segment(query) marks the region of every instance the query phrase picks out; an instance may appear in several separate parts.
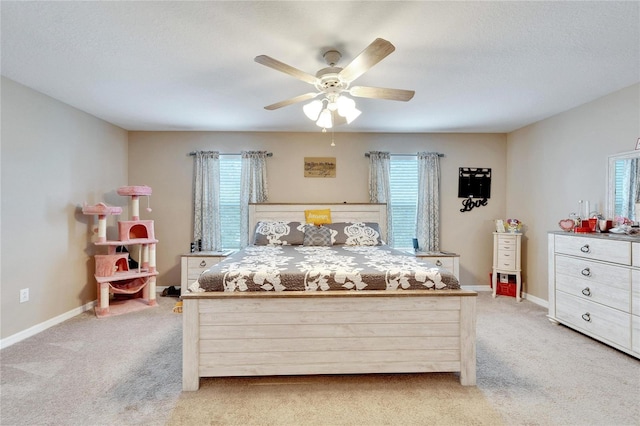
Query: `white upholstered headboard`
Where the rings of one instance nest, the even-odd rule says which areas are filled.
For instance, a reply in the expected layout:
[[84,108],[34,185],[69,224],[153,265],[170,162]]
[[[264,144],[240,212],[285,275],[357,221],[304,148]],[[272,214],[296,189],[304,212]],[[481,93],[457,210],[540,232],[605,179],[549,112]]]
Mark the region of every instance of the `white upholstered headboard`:
[[305,222],[305,217],[304,210],[330,209],[332,222],[375,222],[379,224],[382,240],[386,240],[387,229],[386,207],[386,203],[315,203],[307,204],[285,203],[281,204],[273,203],[249,203],[249,241],[252,241],[255,224],[260,221],[285,221],[289,222],[294,221]]

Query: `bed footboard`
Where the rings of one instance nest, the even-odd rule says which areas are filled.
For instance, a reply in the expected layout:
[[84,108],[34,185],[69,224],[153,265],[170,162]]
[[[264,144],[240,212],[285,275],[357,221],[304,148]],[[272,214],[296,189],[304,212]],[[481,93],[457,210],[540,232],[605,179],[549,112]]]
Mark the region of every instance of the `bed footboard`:
[[183,296],[183,391],[198,390],[200,377],[280,375],[442,372],[459,372],[461,385],[475,385],[476,381],[476,292],[462,290],[446,290],[435,292],[416,291],[292,293],[204,293]]

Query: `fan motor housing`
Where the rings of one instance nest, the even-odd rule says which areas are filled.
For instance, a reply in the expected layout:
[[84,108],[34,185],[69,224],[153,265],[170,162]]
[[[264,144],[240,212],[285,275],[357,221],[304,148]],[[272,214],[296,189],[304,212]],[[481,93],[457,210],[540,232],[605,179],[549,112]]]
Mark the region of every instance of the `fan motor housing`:
[[315,76],[320,80],[316,85],[317,89],[325,93],[340,93],[348,88],[348,82],[342,80],[339,76],[340,71],[343,69],[339,67],[328,67],[318,71]]

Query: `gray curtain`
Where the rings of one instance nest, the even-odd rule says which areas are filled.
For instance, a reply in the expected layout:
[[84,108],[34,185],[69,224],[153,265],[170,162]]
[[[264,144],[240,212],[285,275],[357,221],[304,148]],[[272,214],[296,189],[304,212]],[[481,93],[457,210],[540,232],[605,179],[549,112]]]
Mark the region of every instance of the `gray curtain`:
[[371,203],[386,203],[386,210],[387,218],[386,229],[387,227],[386,243],[393,245],[392,212],[390,194],[390,152],[371,151],[369,154],[369,197]]
[[268,197],[266,160],[267,156],[267,151],[243,151],[241,154],[242,158],[241,167],[241,220],[240,239],[241,247],[246,247],[249,243],[249,228],[248,205],[250,203],[266,202]]
[[201,249],[204,251],[216,251],[221,249],[221,234],[219,216],[219,195],[220,191],[219,182],[220,180],[219,153],[215,151],[196,151],[194,158],[194,181],[193,185],[194,191],[194,226],[193,233],[194,241],[201,240]]
[[439,155],[436,153],[430,153],[422,152],[417,155],[418,161],[418,197],[417,210],[416,235],[420,246],[423,251],[439,251],[440,205],[440,172]]

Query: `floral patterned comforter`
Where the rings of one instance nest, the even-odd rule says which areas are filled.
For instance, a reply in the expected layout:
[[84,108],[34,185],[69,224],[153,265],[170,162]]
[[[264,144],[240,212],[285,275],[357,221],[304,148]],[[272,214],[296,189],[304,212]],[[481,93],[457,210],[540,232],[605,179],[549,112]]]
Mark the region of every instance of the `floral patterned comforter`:
[[198,280],[189,286],[190,292],[221,291],[316,291],[339,290],[427,290],[460,289],[459,282],[452,273],[447,270],[420,260],[411,255],[384,246],[250,246],[230,256],[220,263],[202,273]]

